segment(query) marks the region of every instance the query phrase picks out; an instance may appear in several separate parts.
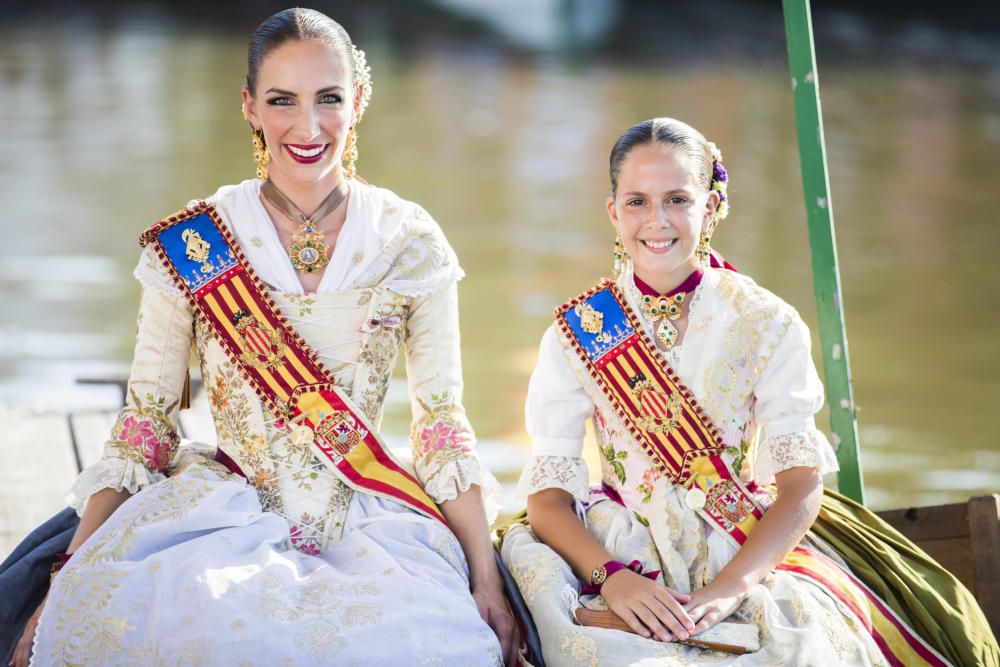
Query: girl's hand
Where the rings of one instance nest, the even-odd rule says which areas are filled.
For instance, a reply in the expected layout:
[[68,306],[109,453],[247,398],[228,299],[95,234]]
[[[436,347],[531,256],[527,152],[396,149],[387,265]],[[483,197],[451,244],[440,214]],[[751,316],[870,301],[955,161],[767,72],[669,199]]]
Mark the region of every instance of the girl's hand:
[[513,618],[507,604],[502,589],[498,586],[481,585],[472,590],[473,597],[480,615],[495,633],[500,643],[505,664],[511,667],[517,664],[518,644],[518,638],[514,628]]
[[30,654],[39,619],[44,606],[44,599],[35,612],[29,619],[15,648],[12,659],[9,665],[13,667],[28,667]]
[[628,569],[622,569],[609,576],[602,586],[601,594],[612,610],[627,623],[632,630],[641,636],[667,642],[677,639],[685,639],[694,631],[695,623],[681,604],[689,601],[690,596],[665,587]]
[[696,623],[692,634],[697,634],[709,629],[719,622],[724,620],[734,613],[746,597],[747,592],[736,587],[718,583],[717,579],[711,583],[693,592],[684,607],[692,620]]

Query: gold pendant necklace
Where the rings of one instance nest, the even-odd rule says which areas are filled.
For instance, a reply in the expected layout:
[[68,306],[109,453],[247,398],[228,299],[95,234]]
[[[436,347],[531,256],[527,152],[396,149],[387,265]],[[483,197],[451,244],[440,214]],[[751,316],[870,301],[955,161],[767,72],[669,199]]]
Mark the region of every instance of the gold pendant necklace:
[[668,297],[664,296],[655,297],[650,295],[643,295],[643,308],[647,316],[654,322],[658,322],[655,328],[655,338],[667,349],[671,348],[675,343],[679,333],[677,327],[671,322],[678,319],[681,315],[683,305],[687,297],[686,293],[682,292]]
[[336,209],[346,197],[346,188],[342,182],[328,195],[311,216],[307,216],[277,188],[271,180],[267,179],[261,184],[261,193],[268,202],[288,218],[300,221],[299,227],[292,235],[291,241],[286,250],[294,270],[300,273],[310,273],[320,270],[329,263],[329,248],[316,224]]

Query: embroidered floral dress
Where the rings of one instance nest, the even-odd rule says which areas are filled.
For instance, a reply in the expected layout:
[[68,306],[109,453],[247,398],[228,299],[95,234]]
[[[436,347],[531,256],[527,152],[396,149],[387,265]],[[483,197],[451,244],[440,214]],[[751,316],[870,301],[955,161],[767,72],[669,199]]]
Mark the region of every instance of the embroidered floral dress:
[[[547,488],[560,488],[572,494],[590,530],[620,562],[640,560],[645,571],[662,570],[659,580],[684,593],[709,583],[732,558],[737,550],[684,503],[683,492],[657,470],[624,425],[561,333],[553,326],[543,336],[537,365],[531,379],[526,406],[527,428],[533,439],[533,456],[519,483],[522,497]],[[797,466],[812,466],[824,474],[838,469],[833,451],[813,420],[823,401],[823,388],[811,361],[809,332],[794,309],[741,274],[709,268],[691,298],[687,331],[680,345],[659,351],[721,432],[727,462],[746,482],[773,483],[775,473]],[[756,624],[760,634],[760,650],[739,656],[656,642],[625,632],[575,625],[572,614],[580,604],[600,609],[604,604],[600,597],[580,598],[578,581],[567,564],[526,527],[514,527],[503,543],[503,557],[519,585],[539,629],[547,665],[602,665],[652,664],[639,660],[661,658],[655,664],[827,665],[885,665],[885,660],[868,633],[821,588],[777,570],[752,589],[735,619]],[[592,421],[598,445],[603,487],[590,488],[588,468],[582,457],[586,421]],[[629,270],[617,281],[635,313],[642,314],[640,293]],[[803,545],[843,562],[818,541],[808,536]],[[653,323],[638,315],[649,336],[653,337]],[[760,499],[766,507],[772,501],[762,490]],[[622,505],[608,499],[618,495]]]
[[[135,272],[143,287],[129,395],[100,461],[80,474],[69,501],[80,510],[90,495],[106,487],[135,493],[78,551],[54,583],[36,635],[34,664],[191,664],[206,665],[361,664],[496,665],[500,660],[499,643],[478,613],[469,591],[468,568],[456,537],[437,522],[396,503],[352,490],[332,475],[306,445],[293,444],[282,421],[266,408],[212,333],[194,315],[156,255],[147,248]],[[452,499],[475,483],[490,497],[499,489],[475,453],[475,438],[462,408],[456,284],[463,274],[439,227],[422,208],[381,189],[351,181],[347,218],[317,293],[305,295],[259,197],[257,180],[221,189],[210,201],[233,232],[279,309],[331,372],[339,386],[377,429],[398,351],[404,348],[413,418],[411,437],[413,471],[435,502]],[[179,400],[192,349],[199,364],[222,452],[238,465],[246,480],[212,460],[214,447],[181,444],[177,431]]]

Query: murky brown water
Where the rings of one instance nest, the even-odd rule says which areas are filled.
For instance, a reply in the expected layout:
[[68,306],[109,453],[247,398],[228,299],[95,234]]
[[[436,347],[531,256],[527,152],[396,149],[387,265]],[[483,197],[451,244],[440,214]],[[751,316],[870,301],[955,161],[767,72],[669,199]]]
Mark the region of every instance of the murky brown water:
[[[723,149],[732,178],[733,212],[716,244],[737,266],[798,307],[809,324],[816,322],[787,68],[778,61],[703,63],[595,59],[578,68],[498,49],[418,48],[404,56],[376,40],[367,47],[377,88],[360,136],[362,176],[423,204],[443,225],[469,273],[461,288],[467,409],[481,437],[527,447],[521,407],[536,346],[553,307],[608,271],[612,235],[604,213],[606,154],[616,135],[635,121],[669,114],[693,122]],[[67,19],[44,29],[33,24],[0,28],[0,233],[0,401],[74,407],[114,404],[114,395],[73,386],[73,377],[128,371],[138,286],[129,277],[138,253],[135,237],[147,224],[224,184],[252,176],[247,133],[238,111],[245,37],[203,31],[193,34],[147,24],[96,28],[85,20]],[[832,65],[820,70],[837,230],[869,503],[877,508],[960,499],[1000,488],[1000,456],[992,415],[1000,395],[1000,354],[996,348],[1000,283],[994,260],[1000,241],[996,156],[1000,143],[1000,56],[989,48],[981,58],[908,66],[904,63]],[[388,410],[388,431],[405,434],[408,408],[401,401]]]

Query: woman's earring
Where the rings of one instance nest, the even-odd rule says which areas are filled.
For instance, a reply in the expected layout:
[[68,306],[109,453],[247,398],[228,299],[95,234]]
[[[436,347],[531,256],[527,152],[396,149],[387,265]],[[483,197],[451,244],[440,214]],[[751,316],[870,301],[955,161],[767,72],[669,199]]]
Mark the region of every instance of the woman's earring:
[[[262,131],[253,129],[251,124],[252,138],[251,136],[252,148],[252,155],[257,167],[256,174],[258,179],[263,180],[267,179],[268,175],[268,166],[270,158],[269,152],[265,144]],[[244,102],[241,106],[242,117],[249,122],[248,113]]]
[[252,154],[257,166],[256,173],[258,179],[265,180],[268,178],[268,166],[270,158],[269,151],[264,141],[263,132],[259,130],[252,130]]
[[351,126],[347,136],[343,156],[345,163],[345,170],[347,178],[354,178],[356,171],[356,163],[359,156],[359,152],[357,146],[357,137],[356,126]]
[[614,260],[613,267],[613,274],[615,278],[621,275],[625,268],[626,263],[630,260],[630,256],[624,246],[619,233],[616,237],[614,245],[613,256]]

